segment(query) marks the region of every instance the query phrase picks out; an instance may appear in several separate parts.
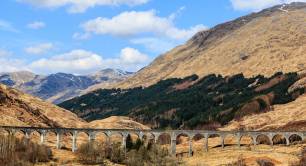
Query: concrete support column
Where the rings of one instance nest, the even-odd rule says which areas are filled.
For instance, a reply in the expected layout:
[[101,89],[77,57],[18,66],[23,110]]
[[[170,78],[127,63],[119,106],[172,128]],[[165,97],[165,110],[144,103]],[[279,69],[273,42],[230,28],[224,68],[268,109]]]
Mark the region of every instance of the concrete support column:
[[30,135],[31,133],[27,131],[25,133],[25,137],[27,140],[30,139]]
[[72,152],[76,152],[77,150],[77,144],[76,146],[77,138],[77,131],[74,131],[72,137]]
[[269,137],[270,145],[273,146],[273,136],[271,134],[267,137]]
[[43,144],[44,144],[45,139],[45,135],[46,135],[44,132],[40,134],[40,143]]
[[157,144],[158,143],[158,139],[160,135],[161,134],[156,133],[152,134],[154,135],[154,143]]
[[240,132],[239,135],[238,133],[236,137],[237,141],[237,143],[239,150],[241,147],[241,137]]
[[122,133],[122,148],[125,154],[126,154],[126,140],[129,133]]
[[224,136],[222,135],[220,136],[221,140],[221,146],[223,150],[224,148]]
[[59,149],[61,148],[61,140],[62,134],[59,132],[56,133],[57,140],[56,144],[56,148]]
[[205,148],[205,151],[208,152],[208,139],[209,135],[205,135],[205,146],[204,144]]
[[171,138],[171,147],[170,151],[171,155],[175,156],[176,154],[176,138]]
[[285,137],[286,141],[286,145],[289,146],[290,144],[290,142],[289,137]]
[[192,157],[193,153],[192,139],[192,137],[189,137],[189,157]]
[[90,143],[95,141],[95,135],[96,137],[95,133],[89,133],[88,136],[88,140]]

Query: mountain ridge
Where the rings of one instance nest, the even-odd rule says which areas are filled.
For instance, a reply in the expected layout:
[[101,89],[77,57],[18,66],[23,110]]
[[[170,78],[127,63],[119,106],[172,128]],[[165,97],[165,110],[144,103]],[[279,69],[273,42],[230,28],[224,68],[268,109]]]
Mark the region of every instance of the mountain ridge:
[[92,74],[86,75],[77,75],[66,73],[58,73],[47,75],[39,75],[26,71],[15,72],[9,73],[0,73],[0,83],[4,84],[41,98],[50,102],[59,103],[69,99],[93,90],[105,87],[107,85],[115,83],[123,80],[129,77],[134,73],[128,72],[118,69],[109,69],[104,69]]
[[201,77],[211,74],[232,75],[242,72],[245,76],[250,77],[260,74],[267,76],[272,76],[276,71],[290,72],[294,72],[306,69],[306,49],[305,45],[306,41],[306,25],[305,21],[306,17],[306,3],[290,3],[292,4],[279,5],[263,10],[259,12],[250,14],[222,24],[217,25],[209,30],[199,32],[183,45],[177,47],[156,58],[151,64],[138,72],[132,77],[113,86],[117,88],[128,88],[140,86],[148,86],[158,82],[160,80],[171,78],[182,78],[193,74],[197,74]]

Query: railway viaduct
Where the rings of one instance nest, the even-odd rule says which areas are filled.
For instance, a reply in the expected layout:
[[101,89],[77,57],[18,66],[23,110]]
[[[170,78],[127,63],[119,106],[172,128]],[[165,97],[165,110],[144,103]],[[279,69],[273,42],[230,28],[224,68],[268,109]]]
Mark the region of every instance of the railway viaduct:
[[79,133],[85,133],[88,137],[88,141],[94,141],[97,134],[103,133],[107,137],[107,142],[111,142],[110,137],[115,134],[122,136],[122,146],[125,150],[126,146],[126,139],[129,134],[133,134],[137,135],[139,139],[143,140],[145,138],[152,140],[157,143],[158,140],[161,135],[167,135],[171,137],[170,146],[170,153],[175,156],[176,152],[176,148],[177,140],[178,136],[183,135],[188,137],[189,143],[189,149],[188,153],[191,157],[193,150],[192,141],[195,136],[199,135],[204,138],[205,141],[203,149],[208,152],[208,138],[212,136],[220,136],[220,144],[223,149],[225,145],[224,142],[226,136],[231,135],[235,137],[238,148],[240,145],[241,137],[246,136],[251,137],[254,145],[258,145],[257,138],[260,136],[264,136],[268,139],[271,146],[273,146],[273,137],[281,135],[285,139],[287,147],[291,144],[290,138],[294,137],[298,137],[302,141],[306,137],[306,132],[296,131],[298,132],[288,131],[218,131],[196,130],[138,130],[106,129],[102,129],[80,128],[53,128],[31,127],[2,126],[0,126],[0,133],[1,130],[14,135],[18,132],[23,133],[26,138],[30,139],[30,134],[34,132],[39,133],[40,137],[40,143],[43,144],[45,140],[47,133],[51,132],[56,134],[56,146],[58,149],[61,148],[62,136],[65,134],[70,134],[72,137],[72,152],[75,152],[77,149],[77,141]]

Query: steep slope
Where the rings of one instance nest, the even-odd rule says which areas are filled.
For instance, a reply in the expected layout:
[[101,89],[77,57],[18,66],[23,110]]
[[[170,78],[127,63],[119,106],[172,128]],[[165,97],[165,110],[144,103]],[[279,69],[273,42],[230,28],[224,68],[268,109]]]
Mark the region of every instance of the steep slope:
[[0,74],[0,83],[16,88],[26,93],[31,94],[47,101],[55,103],[59,103],[71,98],[75,97],[93,90],[105,87],[116,83],[122,81],[132,75],[133,73],[124,71],[117,69],[104,69],[94,74],[90,75],[81,76],[77,75],[62,73],[58,73],[45,76],[39,75],[29,72],[23,71],[25,72],[4,73]]
[[64,127],[69,128],[73,127],[80,128],[96,128],[119,129],[149,129],[148,127],[141,124],[133,121],[126,117],[115,117],[115,116],[105,119],[101,120],[93,121],[89,123],[77,117],[78,116],[69,111],[61,108],[50,103],[43,101],[40,99],[26,94],[17,90],[4,85],[0,84],[0,126],[4,125],[9,126],[24,126],[47,127]]
[[253,115],[247,116],[239,120],[234,120],[228,125],[219,130],[239,130],[237,129],[244,130],[274,130],[293,131],[297,130],[306,131],[306,95],[303,95],[295,101],[285,104],[280,105],[276,105],[273,107],[273,111],[257,115]]
[[148,86],[165,79],[170,78],[182,78],[195,73],[201,77],[211,74],[232,75],[242,72],[245,76],[249,77],[260,74],[267,76],[272,76],[276,71],[291,72],[298,71],[306,69],[306,3],[292,3],[289,5],[281,5],[266,9],[260,12],[251,14],[226,23],[215,26],[209,30],[198,33],[185,44],[177,47],[154,60],[150,65],[138,72],[132,77],[116,85],[115,87],[127,88],[141,86]]
[[113,115],[120,116],[128,116],[139,122],[150,126],[153,128],[196,129],[216,129],[226,124],[232,120],[241,118],[248,115],[264,113],[272,110],[273,105],[290,103],[306,91],[303,82],[305,78],[305,74],[289,73],[285,74],[277,73],[271,77],[267,78],[260,75],[250,78],[246,78],[241,74],[236,75],[229,77],[223,77],[220,75],[209,75],[200,79],[195,75],[190,76],[183,79],[170,79],[164,80],[146,88],[118,89],[103,89],[63,102],[58,106],[71,110],[79,116],[88,121],[105,118]]
[[87,123],[76,116],[76,115],[68,111],[58,107],[52,104],[45,102],[40,99],[23,93],[17,90],[8,87],[4,85],[0,84],[0,125],[26,126],[52,127],[79,127],[83,126]]

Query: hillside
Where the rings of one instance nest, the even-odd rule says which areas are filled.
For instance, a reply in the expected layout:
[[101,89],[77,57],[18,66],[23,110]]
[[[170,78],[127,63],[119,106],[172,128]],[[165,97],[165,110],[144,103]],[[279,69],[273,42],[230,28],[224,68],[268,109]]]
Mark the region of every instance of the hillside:
[[19,91],[8,87],[4,85],[0,84],[0,125],[25,126],[50,127],[79,127],[83,126],[87,123],[79,118],[74,114],[68,111],[58,107],[54,105],[41,100],[41,99],[28,95]]
[[285,74],[277,73],[270,77],[265,77],[260,75],[250,78],[246,78],[241,74],[236,75],[229,77],[223,77],[220,75],[209,75],[201,79],[194,75],[181,79],[166,79],[146,88],[118,89],[110,89],[98,90],[93,92],[64,102],[58,105],[75,113],[80,117],[88,121],[105,118],[113,115],[128,116],[141,123],[151,126],[152,128],[195,129],[216,129],[235,119],[240,119],[244,116],[263,113],[272,110],[273,105],[290,103],[305,91],[304,85],[302,81],[305,79],[305,74],[289,73]]
[[243,73],[247,78],[261,74],[269,77],[279,71],[286,72],[294,72],[306,69],[306,3],[292,3],[289,5],[280,5],[230,21],[216,26],[207,31],[203,31],[198,33],[184,45],[179,46],[155,59],[151,64],[135,74],[134,76],[112,87],[128,88],[142,86],[148,86],[163,80],[170,78],[182,78],[194,74],[203,77],[210,74],[232,75]]
[[26,93],[31,94],[40,98],[48,101],[54,103],[59,103],[69,99],[91,91],[100,88],[114,84],[123,80],[127,78],[134,73],[124,71],[117,69],[105,69],[92,74],[83,76],[64,73],[60,73],[52,74],[46,76],[34,74],[34,73],[23,71],[19,72],[5,73],[0,73],[0,83],[4,84],[11,87],[18,89]]
[[106,119],[94,121],[89,123],[79,118],[74,114],[67,110],[61,108],[52,104],[41,100],[42,99],[37,98],[1,84],[0,85],[0,125],[15,126],[24,126],[47,127],[64,127],[69,128],[73,127],[80,128],[111,128],[130,129],[134,128],[141,129],[147,129],[149,128],[139,123],[135,122],[130,119],[126,117],[111,117]]

